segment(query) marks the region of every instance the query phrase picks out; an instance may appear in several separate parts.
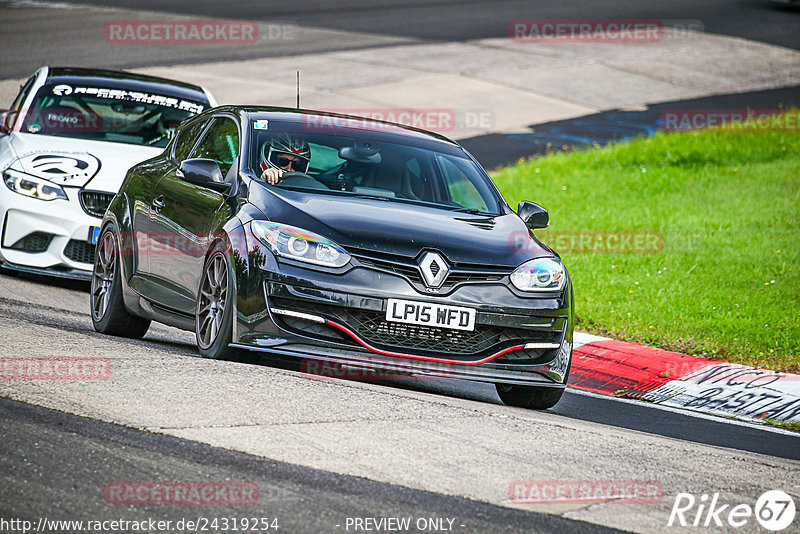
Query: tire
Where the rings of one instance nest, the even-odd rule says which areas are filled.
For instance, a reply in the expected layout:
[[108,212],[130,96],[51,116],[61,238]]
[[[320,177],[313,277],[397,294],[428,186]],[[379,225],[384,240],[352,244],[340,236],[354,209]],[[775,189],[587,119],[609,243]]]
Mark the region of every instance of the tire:
[[120,258],[116,237],[117,231],[115,224],[108,224],[104,229],[98,240],[92,274],[90,297],[90,309],[94,328],[98,332],[110,335],[135,339],[141,339],[148,331],[151,321],[132,314],[124,307],[121,283]]
[[232,341],[232,316],[234,292],[232,290],[232,283],[233,271],[228,254],[221,246],[217,246],[208,256],[204,265],[200,286],[197,298],[195,318],[195,331],[199,354],[205,358],[220,359],[229,359],[234,355],[234,351],[228,346]]
[[502,384],[495,384],[496,389],[500,398],[506,405],[538,410],[549,409],[556,405],[562,397],[564,389],[562,388],[524,386],[518,386]]

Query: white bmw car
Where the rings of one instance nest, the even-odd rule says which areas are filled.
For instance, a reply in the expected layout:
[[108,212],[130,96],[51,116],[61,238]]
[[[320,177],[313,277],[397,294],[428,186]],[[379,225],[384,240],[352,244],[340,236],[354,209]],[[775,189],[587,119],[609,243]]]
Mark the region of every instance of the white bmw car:
[[9,110],[3,111],[0,124],[0,263],[6,269],[80,279],[90,279],[100,222],[108,204],[120,187],[128,169],[135,164],[161,154],[179,122],[217,104],[214,98],[205,88],[171,80],[115,71],[43,67],[25,82]]

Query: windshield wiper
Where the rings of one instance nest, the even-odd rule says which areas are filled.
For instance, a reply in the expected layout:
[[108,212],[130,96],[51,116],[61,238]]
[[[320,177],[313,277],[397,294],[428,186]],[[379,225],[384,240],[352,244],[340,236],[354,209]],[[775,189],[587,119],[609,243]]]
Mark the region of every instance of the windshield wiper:
[[355,198],[375,200],[388,201],[392,199],[394,197],[389,197],[373,195],[358,194],[354,195],[346,195],[351,198]]
[[455,208],[451,211],[462,213],[466,213],[487,216],[491,216],[493,217],[497,215],[492,213],[487,212],[474,208]]

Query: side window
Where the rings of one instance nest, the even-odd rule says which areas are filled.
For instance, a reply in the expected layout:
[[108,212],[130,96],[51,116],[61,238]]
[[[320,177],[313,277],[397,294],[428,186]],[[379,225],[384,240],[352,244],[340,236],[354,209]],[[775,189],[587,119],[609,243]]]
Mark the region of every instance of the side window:
[[207,122],[204,120],[199,120],[185,128],[181,129],[174,144],[173,155],[175,159],[179,162],[187,159],[190,151],[193,147],[198,136]]
[[191,158],[205,158],[214,160],[218,163],[222,172],[223,176],[226,176],[231,166],[238,155],[239,151],[239,135],[237,125],[234,121],[228,118],[220,117],[214,119],[212,124],[207,130],[191,154]]
[[451,201],[463,207],[476,208],[483,211],[487,211],[486,203],[483,197],[474,184],[455,164],[446,158],[438,158],[440,166]]
[[311,160],[309,164],[309,170],[316,173],[324,172],[334,168],[340,165],[345,161],[338,157],[338,149],[331,147],[313,143],[309,143],[311,155]]

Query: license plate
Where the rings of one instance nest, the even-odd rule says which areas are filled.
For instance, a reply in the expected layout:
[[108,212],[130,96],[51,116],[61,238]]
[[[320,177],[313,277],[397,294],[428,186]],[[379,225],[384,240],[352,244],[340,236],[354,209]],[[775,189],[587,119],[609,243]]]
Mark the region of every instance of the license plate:
[[96,245],[98,241],[99,237],[100,229],[101,228],[93,226],[89,228],[88,237],[87,241],[91,244]]
[[387,303],[386,320],[394,322],[470,331],[474,330],[476,310],[471,308],[395,299],[388,299]]

